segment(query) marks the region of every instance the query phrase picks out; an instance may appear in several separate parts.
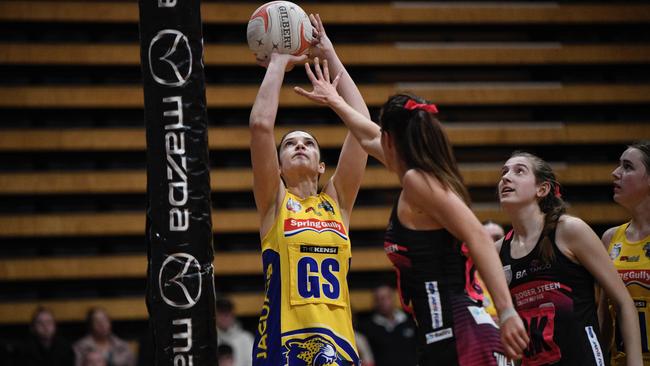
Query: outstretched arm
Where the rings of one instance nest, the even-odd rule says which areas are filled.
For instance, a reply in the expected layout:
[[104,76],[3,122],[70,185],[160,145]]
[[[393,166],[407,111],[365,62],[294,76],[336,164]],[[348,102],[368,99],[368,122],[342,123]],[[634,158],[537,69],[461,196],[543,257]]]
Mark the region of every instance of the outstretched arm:
[[260,230],[261,235],[265,234],[265,223],[269,217],[273,218],[275,205],[278,195],[284,192],[279,173],[279,164],[275,146],[274,127],[279,101],[279,96],[284,76],[285,70],[292,65],[305,60],[306,56],[299,57],[272,53],[264,79],[260,87],[250,114],[249,127],[251,135],[250,145],[253,174],[253,190],[256,204],[262,223]]
[[[349,132],[343,143],[336,169],[330,181],[324,187],[325,192],[336,197],[341,208],[344,212],[344,218],[347,222],[361,184],[367,161],[367,155],[359,143]],[[320,16],[311,14],[310,19],[316,30],[318,43],[313,48],[313,54],[327,60],[333,74],[340,75],[339,82],[339,89],[342,97],[353,109],[369,119],[369,112],[364,100],[355,83],[345,69],[324,29]]]
[[385,160],[380,140],[381,132],[379,126],[369,119],[369,117],[355,110],[337,91],[342,75],[336,75],[335,80],[330,80],[330,75],[335,75],[329,70],[329,66],[327,60],[323,60],[323,66],[322,71],[316,58],[313,73],[309,65],[305,63],[305,69],[314,89],[310,92],[298,87],[293,88],[297,93],[317,103],[326,105],[336,112],[366,152],[377,159],[385,165]]

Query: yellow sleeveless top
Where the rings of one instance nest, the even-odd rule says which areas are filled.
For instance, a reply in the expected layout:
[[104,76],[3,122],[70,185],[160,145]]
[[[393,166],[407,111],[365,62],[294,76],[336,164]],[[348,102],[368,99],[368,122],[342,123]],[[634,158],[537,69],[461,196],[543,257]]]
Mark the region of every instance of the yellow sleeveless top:
[[262,260],[266,282],[265,301],[257,328],[253,357],[255,365],[272,365],[313,364],[359,365],[351,319],[350,298],[346,280],[351,258],[351,245],[337,203],[325,193],[301,199],[287,191],[274,224],[262,241]]
[[[609,244],[608,251],[618,272],[635,304],[639,317],[639,323],[641,331],[641,342],[643,355],[644,365],[650,365],[650,255],[650,235],[639,241],[633,242],[628,241],[624,233],[629,225],[629,222],[618,227]],[[624,364],[624,354],[620,351],[620,347],[616,347],[613,351],[612,355],[618,364]],[[615,346],[620,346],[617,339]]]

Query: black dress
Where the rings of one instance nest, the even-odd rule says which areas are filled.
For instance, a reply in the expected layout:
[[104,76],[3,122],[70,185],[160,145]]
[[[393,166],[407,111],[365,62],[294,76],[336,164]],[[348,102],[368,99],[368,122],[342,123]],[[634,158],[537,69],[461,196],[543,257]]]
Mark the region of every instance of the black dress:
[[481,304],[469,295],[474,287],[471,262],[464,253],[464,245],[456,238],[444,229],[419,231],[408,229],[401,224],[397,216],[397,202],[393,209],[385,236],[384,249],[395,268],[398,278],[398,287],[403,307],[412,314],[417,325],[419,342],[419,365],[456,365],[463,366],[486,365],[502,366],[511,364],[505,357],[497,326]]

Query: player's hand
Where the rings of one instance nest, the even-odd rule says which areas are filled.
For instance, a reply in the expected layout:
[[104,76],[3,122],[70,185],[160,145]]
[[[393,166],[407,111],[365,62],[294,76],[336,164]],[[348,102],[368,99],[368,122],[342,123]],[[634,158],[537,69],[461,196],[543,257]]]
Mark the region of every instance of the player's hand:
[[318,58],[314,58],[314,71],[313,73],[309,64],[310,63],[305,63],[305,67],[307,75],[313,87],[313,91],[309,92],[300,87],[294,87],[294,92],[320,104],[324,104],[328,105],[338,98],[339,100],[341,98],[336,89],[340,80],[341,72],[331,81],[330,77],[327,59],[323,60],[323,67],[321,68]]
[[311,23],[313,27],[313,38],[314,40],[310,52],[310,57],[318,57],[322,59],[326,59],[329,52],[333,52],[334,48],[332,43],[328,37],[326,33],[322,22],[319,14],[310,14],[309,17]]
[[508,357],[515,360],[521,359],[523,355],[523,351],[527,348],[529,341],[528,335],[521,318],[517,315],[507,318],[500,326],[501,340]]
[[281,65],[285,72],[292,70],[295,65],[305,62],[307,59],[307,55],[296,56],[288,54],[280,54],[273,52],[271,56],[264,61],[257,60],[257,64],[266,68],[273,64]]

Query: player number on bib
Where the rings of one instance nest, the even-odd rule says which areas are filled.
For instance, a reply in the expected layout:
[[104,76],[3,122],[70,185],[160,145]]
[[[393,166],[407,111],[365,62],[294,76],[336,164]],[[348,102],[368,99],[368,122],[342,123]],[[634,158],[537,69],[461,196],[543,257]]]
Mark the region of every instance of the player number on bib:
[[305,298],[320,298],[324,296],[329,299],[334,300],[338,299],[340,295],[340,285],[336,274],[340,271],[340,263],[334,258],[325,258],[319,263],[314,257],[302,257],[297,264],[297,282],[299,295]]

